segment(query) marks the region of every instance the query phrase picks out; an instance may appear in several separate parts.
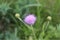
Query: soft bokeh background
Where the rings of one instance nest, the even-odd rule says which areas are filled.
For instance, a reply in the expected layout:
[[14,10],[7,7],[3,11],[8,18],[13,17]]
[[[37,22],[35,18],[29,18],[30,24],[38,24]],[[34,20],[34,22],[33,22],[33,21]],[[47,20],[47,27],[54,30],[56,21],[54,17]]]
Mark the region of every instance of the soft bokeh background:
[[[17,14],[19,14],[21,19],[24,19],[25,16],[29,14],[33,14],[37,17],[37,21],[36,22],[33,26],[33,27],[35,30],[35,32],[34,32],[36,36],[37,40],[60,40],[60,0],[0,0],[0,40],[33,40],[33,39],[32,35],[30,38],[31,32],[32,31],[28,29],[19,19],[15,17],[15,14],[19,13]],[[51,20],[46,18],[49,16],[51,17]],[[43,25],[45,29],[45,30],[44,32]],[[43,28],[43,32],[42,30]]]

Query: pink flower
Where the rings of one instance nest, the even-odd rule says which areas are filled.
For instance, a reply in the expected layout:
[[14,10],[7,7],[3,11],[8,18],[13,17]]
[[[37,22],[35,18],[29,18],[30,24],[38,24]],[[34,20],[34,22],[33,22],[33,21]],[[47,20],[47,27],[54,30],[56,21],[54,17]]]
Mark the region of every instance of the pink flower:
[[30,25],[33,25],[35,23],[36,19],[36,18],[33,14],[29,14],[29,15],[25,17],[24,22]]

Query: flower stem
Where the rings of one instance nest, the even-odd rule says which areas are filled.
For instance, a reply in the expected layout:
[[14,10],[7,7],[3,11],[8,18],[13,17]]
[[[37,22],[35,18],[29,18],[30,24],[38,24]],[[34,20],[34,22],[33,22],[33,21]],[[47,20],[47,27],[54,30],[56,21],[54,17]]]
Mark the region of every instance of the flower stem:
[[21,18],[18,18],[21,22],[25,24],[26,27],[30,30],[32,30],[32,33],[34,37],[34,40],[37,40],[36,37],[34,29],[32,25],[31,26],[31,27],[25,23],[23,21]]
[[34,29],[32,25],[31,24],[32,33],[34,37],[34,40],[37,40]]
[[31,30],[30,26],[25,23],[24,22],[21,18],[17,18],[23,23],[24,23],[24,24],[27,28]]

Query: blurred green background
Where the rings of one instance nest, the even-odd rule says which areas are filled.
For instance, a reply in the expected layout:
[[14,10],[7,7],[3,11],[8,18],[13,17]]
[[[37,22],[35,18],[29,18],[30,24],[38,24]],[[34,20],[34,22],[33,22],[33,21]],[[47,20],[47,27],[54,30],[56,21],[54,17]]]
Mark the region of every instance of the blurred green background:
[[[27,28],[26,27],[19,19],[15,17],[15,14],[18,13],[19,14],[21,19],[23,20],[25,16],[29,14],[33,14],[37,17],[37,21],[36,22],[33,26],[33,27],[35,30],[35,34],[37,38],[37,40],[60,40],[60,0],[0,0],[0,40],[33,40],[31,38],[29,39],[30,34],[31,36],[31,31]],[[43,25],[46,29],[46,31],[42,32]],[[46,18],[49,16],[53,19],[50,20]],[[49,25],[48,23],[49,20]],[[48,28],[47,26],[48,24]]]

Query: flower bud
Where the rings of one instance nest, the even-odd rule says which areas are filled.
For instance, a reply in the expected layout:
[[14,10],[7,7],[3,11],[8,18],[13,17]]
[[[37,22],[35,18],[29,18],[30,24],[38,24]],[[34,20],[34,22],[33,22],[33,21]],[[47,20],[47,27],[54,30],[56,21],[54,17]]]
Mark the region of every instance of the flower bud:
[[19,13],[16,13],[15,16],[17,18],[21,17],[20,16]]
[[53,17],[49,16],[48,15],[47,20],[51,20],[52,18]]

